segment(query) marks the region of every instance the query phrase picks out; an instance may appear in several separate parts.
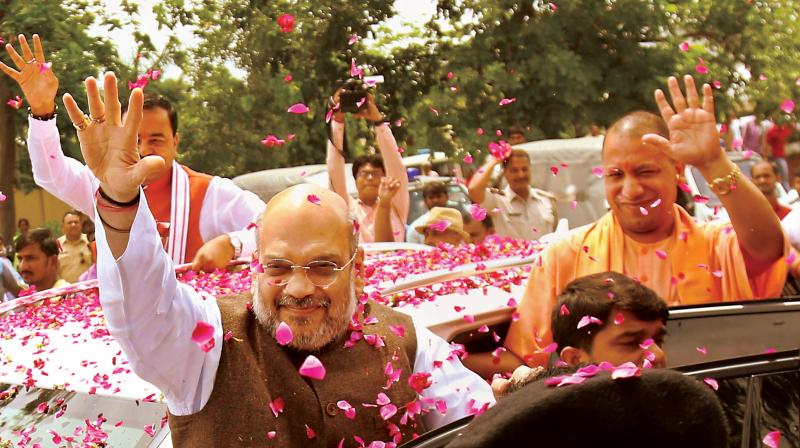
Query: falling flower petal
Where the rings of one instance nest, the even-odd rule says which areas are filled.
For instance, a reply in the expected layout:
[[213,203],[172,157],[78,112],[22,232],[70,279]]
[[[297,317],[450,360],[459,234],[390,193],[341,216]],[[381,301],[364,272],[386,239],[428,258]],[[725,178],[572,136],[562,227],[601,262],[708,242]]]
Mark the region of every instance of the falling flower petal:
[[600,178],[603,177],[604,172],[604,168],[602,166],[592,167],[592,173],[596,176]]
[[703,355],[707,355],[708,351],[706,347],[699,346],[695,348],[697,349],[696,350]]
[[311,203],[316,205],[320,205],[320,198],[317,196],[313,194],[311,194],[307,196],[307,201]]
[[469,210],[471,216],[473,220],[478,221],[483,221],[487,215],[487,211],[478,204],[474,203],[470,205]]
[[591,324],[593,324],[602,325],[603,323],[601,320],[589,315],[584,315],[580,320],[577,326],[577,329],[580,329]]
[[431,373],[427,372],[417,372],[409,376],[408,382],[409,386],[417,392],[417,394],[422,394],[424,390],[430,387],[432,383]]
[[555,352],[558,346],[558,344],[554,342],[547,345],[547,346],[542,349],[535,351],[535,353],[551,353]]
[[471,154],[467,154],[463,159],[464,163],[471,164],[473,163],[473,158]]
[[481,325],[483,326],[479,327],[477,331],[480,333],[488,333],[489,331],[489,327],[486,325]]
[[356,77],[360,78],[363,77],[363,70],[358,67],[357,67],[355,58],[351,58],[350,76],[352,77]]
[[[793,250],[791,250],[785,261],[787,265],[792,265],[797,259],[797,252]],[[2,193],[0,193],[0,201],[4,200],[3,199]]]
[[488,148],[493,157],[498,160],[504,160],[510,156],[512,151],[512,147],[506,142],[502,140],[498,142],[488,142]]
[[722,83],[718,80],[713,80],[712,82],[712,86],[716,89],[720,89],[722,87]]
[[276,329],[275,338],[279,345],[285,346],[289,344],[293,339],[293,333],[289,325],[284,322],[280,322]]
[[310,440],[315,438],[316,436],[316,434],[314,430],[306,424],[306,426],[305,424],[307,438]]
[[37,413],[44,414],[48,412],[49,408],[49,404],[46,402],[42,402],[37,406],[36,411]]
[[559,170],[559,168],[555,166],[551,166],[550,169],[551,172],[553,176],[556,176],[558,174]]
[[659,259],[664,260],[667,258],[667,254],[665,251],[661,250],[656,250],[655,253]]
[[702,380],[714,390],[717,391],[719,388],[718,381],[713,378],[708,377]]
[[647,349],[655,343],[653,339],[652,338],[648,338],[640,344],[639,343],[640,348],[647,350],[645,349]]
[[709,70],[708,69],[705,65],[699,64],[695,67],[696,72],[700,74],[708,74]]
[[6,200],[7,199],[7,195],[6,197],[0,190],[0,202],[2,202]]
[[761,81],[763,81],[767,80],[767,76],[763,74],[760,74],[758,79]]
[[405,327],[402,325],[397,324],[399,325],[389,325],[389,329],[395,334],[399,337],[404,337],[405,335]]
[[625,319],[623,314],[618,312],[618,313],[615,314],[614,323],[614,324],[619,325],[623,324],[625,320]]
[[306,377],[317,380],[321,380],[325,378],[326,374],[325,368],[319,359],[312,355],[309,355],[305,360],[301,366],[299,370],[299,374]]
[[154,425],[150,424],[149,424],[144,427],[144,431],[148,436],[153,437],[155,436],[155,430]]
[[200,349],[207,353],[209,351],[215,346],[214,331],[214,327],[206,322],[198,321],[194,329],[191,337],[192,341],[196,343]]
[[482,128],[478,128],[476,131],[477,135],[484,135],[484,130]]
[[428,227],[433,230],[439,232],[444,232],[450,226],[450,222],[446,220],[442,219],[441,219],[429,225]]
[[570,314],[570,312],[568,308],[565,304],[562,304],[560,308],[559,312],[561,316],[565,316]]
[[39,66],[39,72],[42,73],[43,73],[51,69],[52,65],[52,62],[47,62],[45,63],[40,63]]
[[499,105],[499,106],[503,106],[511,104],[515,102],[516,102],[516,98],[504,98],[500,100]]
[[282,398],[280,397],[279,397],[269,403],[269,407],[273,414],[276,418],[283,412],[285,404]]
[[640,207],[640,213],[645,216],[647,216],[649,212],[648,211],[645,207]]
[[268,134],[265,138],[261,140],[261,144],[266,147],[270,147],[281,146],[285,143],[285,140],[279,138],[272,134]]
[[21,98],[22,97],[17,96],[13,98],[8,100],[7,103],[8,106],[18,110],[19,109],[21,108],[23,102]]
[[295,16],[288,14],[283,14],[278,18],[277,22],[280,28],[280,32],[287,33],[293,31],[295,24]]
[[622,379],[634,377],[637,377],[641,375],[641,369],[631,362],[627,362],[619,366],[614,369],[611,375],[613,379]]
[[384,421],[389,419],[397,413],[397,408],[395,405],[391,404],[387,404],[387,405],[381,407],[379,412]]
[[650,206],[652,208],[654,208],[658,207],[661,203],[662,202],[661,199],[657,199],[657,200],[653,202]]
[[304,104],[302,103],[297,103],[293,105],[288,109],[289,114],[290,113],[297,114],[304,114],[309,112],[310,110],[311,109]]
[[293,80],[293,76],[290,74],[288,74],[284,76],[283,81],[288,83],[292,81]]
[[771,448],[778,448],[782,435],[781,431],[772,431],[765,436],[762,441],[765,445]]
[[348,41],[348,45],[352,45],[356,43],[360,38],[359,36],[355,35],[351,35]]
[[678,186],[683,192],[687,193],[691,193],[691,187],[687,184],[682,182],[678,184]]
[[690,46],[688,42],[684,41],[679,46],[680,51],[685,52],[686,52],[689,50]]
[[780,106],[781,110],[788,114],[792,113],[795,107],[795,103],[793,100],[789,100],[787,99],[782,102]]
[[277,432],[275,431],[271,431],[267,432],[267,438],[271,440],[275,438],[277,434]]

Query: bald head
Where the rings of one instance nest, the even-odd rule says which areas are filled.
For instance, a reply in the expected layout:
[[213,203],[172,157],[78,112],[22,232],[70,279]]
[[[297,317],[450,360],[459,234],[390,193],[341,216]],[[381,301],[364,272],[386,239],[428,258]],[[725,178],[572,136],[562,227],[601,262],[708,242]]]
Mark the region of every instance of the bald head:
[[777,172],[774,165],[770,162],[766,160],[761,160],[753,165],[751,169],[751,173],[753,173],[753,176],[763,171],[767,171],[773,175],[773,176],[777,176]]
[[[346,202],[337,194],[329,190],[313,184],[304,183],[287,188],[276,195],[269,201],[262,215],[259,228],[263,230],[272,227],[274,222],[293,223],[292,231],[304,232],[316,227],[332,228],[337,229],[337,233],[342,236],[347,235],[350,239],[353,246],[355,245],[353,222],[350,218]],[[260,232],[260,240],[265,232]]]
[[605,144],[609,136],[625,137],[635,139],[640,139],[645,135],[651,133],[659,135],[665,138],[669,139],[669,129],[666,123],[660,116],[648,111],[640,111],[631,112],[616,120],[609,128],[606,134],[603,149],[605,149]]

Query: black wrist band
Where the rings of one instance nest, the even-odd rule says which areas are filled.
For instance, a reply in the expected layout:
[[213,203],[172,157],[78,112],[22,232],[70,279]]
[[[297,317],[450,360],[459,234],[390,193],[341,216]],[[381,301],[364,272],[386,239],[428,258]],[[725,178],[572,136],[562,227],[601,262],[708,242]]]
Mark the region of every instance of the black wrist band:
[[140,192],[138,192],[135,198],[127,202],[120,202],[113,199],[108,196],[102,189],[103,188],[98,188],[99,195],[105,200],[114,205],[118,207],[128,207],[132,206],[136,204],[140,201]]
[[30,107],[28,107],[28,112],[30,117],[37,120],[42,121],[48,121],[53,119],[56,117],[58,108],[57,103],[56,105],[55,103],[53,112],[50,113],[45,115],[34,115]]

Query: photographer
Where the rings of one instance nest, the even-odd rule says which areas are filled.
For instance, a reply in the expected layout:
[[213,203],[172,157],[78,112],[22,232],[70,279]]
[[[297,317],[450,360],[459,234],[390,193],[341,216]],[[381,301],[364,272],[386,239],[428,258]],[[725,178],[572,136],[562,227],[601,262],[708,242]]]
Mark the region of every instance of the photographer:
[[[355,83],[351,81],[343,88],[338,90],[332,99],[334,112],[331,122],[331,136],[327,145],[327,164],[331,190],[342,196],[360,225],[360,241],[365,242],[405,241],[405,228],[409,207],[408,180],[397,145],[388,123],[375,104],[374,96],[361,87],[361,100],[351,87]],[[346,112],[354,117],[366,120],[372,123],[380,155],[365,155],[354,158],[352,168],[359,197],[353,201],[347,192],[345,173],[345,158],[343,149],[345,125],[344,121]],[[390,226],[376,219],[379,209],[379,188],[384,177],[388,177],[391,182],[399,184],[391,199]]]

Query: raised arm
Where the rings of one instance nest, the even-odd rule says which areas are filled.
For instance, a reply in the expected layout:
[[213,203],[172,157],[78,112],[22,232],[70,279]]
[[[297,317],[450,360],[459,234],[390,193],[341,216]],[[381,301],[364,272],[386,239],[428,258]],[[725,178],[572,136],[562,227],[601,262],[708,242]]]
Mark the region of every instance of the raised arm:
[[391,223],[391,213],[394,202],[398,192],[401,188],[401,182],[390,176],[384,176],[381,180],[379,188],[377,208],[375,216],[374,236],[375,242],[394,242],[395,240]]
[[[130,107],[124,124],[121,119],[116,80],[112,72],[104,76],[105,103],[101,100],[96,81],[90,77],[86,82],[89,108],[92,116],[106,119],[92,121],[86,117],[69,94],[64,96],[64,103],[71,120],[80,124],[78,136],[84,158],[100,184],[96,201],[98,260],[98,276],[100,283],[100,298],[109,330],[123,349],[135,372],[158,387],[166,397],[170,411],[179,416],[199,411],[209,398],[221,352],[222,332],[219,311],[214,300],[202,300],[197,292],[186,285],[178,285],[172,264],[162,247],[155,223],[140,186],[147,175],[163,168],[164,160],[156,156],[140,158],[136,147],[138,127],[142,116],[143,95],[141,89],[134,89],[130,98]],[[198,322],[205,322],[213,328],[214,346],[206,353],[192,342],[192,333]]]
[[93,217],[92,193],[96,187],[96,181],[90,171],[79,161],[65,157],[61,149],[59,132],[56,126],[56,109],[55,98],[59,83],[52,69],[48,66],[39,35],[33,35],[33,51],[30,47],[24,35],[18,37],[22,54],[18,54],[11,44],[6,44],[6,50],[18,71],[0,62],[0,70],[18,83],[30,107],[28,138],[28,146],[35,183],[73,207]]
[[661,89],[655,91],[655,98],[661,114],[669,126],[670,140],[654,134],[645,135],[642,142],[658,147],[676,161],[697,167],[705,179],[711,182],[722,178],[721,185],[733,185],[729,176],[736,176],[735,187],[718,195],[729,216],[742,250],[754,261],[767,263],[775,261],[784,255],[784,237],[779,220],[765,197],[746,176],[735,171],[736,165],[730,161],[720,146],[714,113],[714,104],[711,87],[707,84],[703,84],[703,98],[701,103],[693,78],[688,75],[684,77],[686,92],[685,98],[675,77],[669,77],[668,85],[673,104],[671,107]]
[[491,180],[493,170],[500,161],[491,155],[487,161],[474,175],[470,181],[468,187],[469,196],[471,201],[478,204],[482,204],[484,202],[486,195],[486,190],[488,187]]
[[349,206],[350,200],[346,186],[345,160],[344,153],[344,136],[345,124],[344,122],[345,114],[338,109],[339,101],[339,91],[337,91],[331,99],[335,103],[333,116],[330,124],[331,128],[331,135],[327,142],[327,148],[326,161],[329,179],[329,188],[341,196]]

